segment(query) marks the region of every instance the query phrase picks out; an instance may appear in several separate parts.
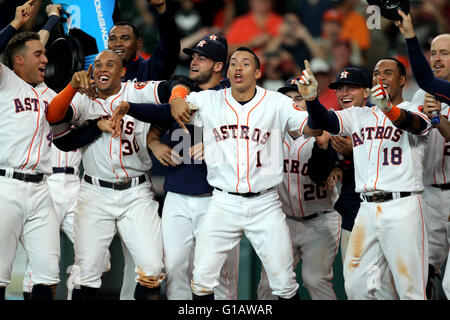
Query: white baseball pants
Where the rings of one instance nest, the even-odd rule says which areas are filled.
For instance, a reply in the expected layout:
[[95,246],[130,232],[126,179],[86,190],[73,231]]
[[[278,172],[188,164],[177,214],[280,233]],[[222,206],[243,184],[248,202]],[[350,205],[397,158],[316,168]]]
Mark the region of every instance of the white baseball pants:
[[392,274],[396,290],[400,299],[409,299],[422,300],[426,299],[425,291],[428,271],[428,252],[423,212],[423,202],[421,194],[379,203],[363,201],[355,221],[349,243],[343,268],[344,268],[345,289],[349,299],[381,299],[392,298],[393,288],[386,288],[386,282],[381,280],[390,270]]
[[[292,244],[294,256],[294,270],[298,265],[302,259],[302,278],[304,287],[308,290],[312,300],[335,300],[337,299],[331,283],[333,276],[333,265],[338,250],[341,226],[341,217],[335,210],[318,216],[309,220],[299,221],[293,220],[287,217],[286,221],[289,228]],[[261,279],[258,288],[258,299],[263,300],[274,300],[278,298],[271,294],[267,274],[262,266]]]
[[146,281],[151,280],[159,285],[163,278],[162,240],[161,233],[161,222],[158,212],[158,202],[154,200],[154,193],[150,191],[151,185],[148,181],[125,190],[120,191],[89,184],[83,181],[81,187],[80,195],[75,208],[74,232],[75,264],[79,269],[80,274],[76,284],[99,289],[101,285],[101,275],[103,271],[102,260],[117,230],[120,236],[132,255],[136,268],[136,281]]
[[[192,293],[190,283],[192,276],[194,246],[198,234],[202,219],[206,213],[211,196],[194,196],[168,192],[165,198],[162,216],[162,230],[164,254],[164,262],[166,274],[165,287],[168,300],[192,300]],[[234,300],[238,299],[238,279],[239,257],[239,242],[229,253],[223,266],[220,272],[219,285],[215,290],[215,298],[218,300]]]
[[275,190],[267,192],[255,197],[247,198],[237,195],[232,195],[221,191],[215,190],[200,228],[195,248],[193,278],[191,283],[192,291],[199,296],[213,293],[219,284],[220,271],[230,251],[240,242],[244,233],[261,260],[267,272],[270,286],[274,295],[287,299],[295,295],[299,286],[293,268],[293,259],[292,248],[285,216],[281,209],[281,203]]
[[0,176],[0,206],[1,210],[0,219],[0,287],[6,287],[9,283],[18,244],[20,240],[28,256],[33,273],[31,279],[33,284],[53,285],[59,283],[59,265],[60,249],[59,224],[45,179],[39,183],[25,182],[15,179]]

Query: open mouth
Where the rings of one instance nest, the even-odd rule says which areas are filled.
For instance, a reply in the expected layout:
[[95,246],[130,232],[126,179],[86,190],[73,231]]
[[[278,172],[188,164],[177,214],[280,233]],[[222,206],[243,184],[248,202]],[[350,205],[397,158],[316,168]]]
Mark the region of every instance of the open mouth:
[[117,49],[113,51],[115,52],[120,56],[122,57],[125,53],[126,52],[122,49]]
[[433,67],[434,70],[437,71],[438,71],[445,68],[445,66],[441,64],[435,64]]
[[44,66],[39,68],[38,69],[41,74],[41,76],[45,77],[46,69],[46,67]]
[[109,76],[101,75],[103,76],[99,76],[98,81],[100,84],[104,84],[108,82],[110,78]]
[[241,83],[243,80],[242,76],[240,74],[236,74],[234,77],[234,79],[236,83]]

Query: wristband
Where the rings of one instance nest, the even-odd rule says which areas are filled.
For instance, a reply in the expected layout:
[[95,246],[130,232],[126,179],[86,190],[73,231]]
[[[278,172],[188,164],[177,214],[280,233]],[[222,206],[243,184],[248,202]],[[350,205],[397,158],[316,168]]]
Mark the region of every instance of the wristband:
[[394,122],[399,119],[399,118],[401,114],[401,109],[396,106],[392,104],[391,110],[385,113],[385,114],[388,118],[389,119],[393,122]]
[[179,86],[180,87],[175,87],[172,91],[169,101],[169,102],[173,99],[177,98],[181,98],[183,99],[189,94],[189,90],[187,88]]

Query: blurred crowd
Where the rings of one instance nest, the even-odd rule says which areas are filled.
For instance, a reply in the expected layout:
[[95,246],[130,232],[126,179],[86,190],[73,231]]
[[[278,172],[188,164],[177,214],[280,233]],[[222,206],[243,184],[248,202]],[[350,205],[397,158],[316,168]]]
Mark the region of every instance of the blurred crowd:
[[[203,36],[213,32],[223,35],[228,39],[230,53],[240,46],[246,46],[255,50],[262,62],[263,68],[263,76],[260,84],[266,88],[276,90],[293,74],[298,74],[304,67],[303,62],[306,58],[311,61],[313,70],[321,79],[321,99],[325,105],[337,105],[334,94],[328,87],[337,71],[347,66],[359,66],[371,71],[380,57],[389,56],[396,57],[408,67],[408,80],[404,92],[404,98],[409,100],[418,88],[410,69],[403,40],[393,22],[381,17],[379,28],[371,29],[366,28],[366,22],[372,13],[366,9],[370,5],[364,0],[180,0],[171,0],[171,4],[174,9],[175,19],[181,38],[181,49],[193,47]],[[411,16],[415,24],[417,36],[427,56],[431,39],[439,33],[450,32],[450,4],[448,0],[410,0],[410,7]],[[120,19],[134,23],[144,35],[144,44],[140,54],[144,57],[148,56],[156,45],[158,34],[152,14],[147,10],[148,2],[144,0],[117,0]],[[24,1],[18,0],[0,0],[0,28],[5,26],[14,16],[15,7]],[[46,16],[43,10],[50,0],[37,0],[33,2],[37,9],[35,15],[23,29],[37,29],[46,22]],[[190,57],[180,50],[179,62],[175,73],[187,75]]]

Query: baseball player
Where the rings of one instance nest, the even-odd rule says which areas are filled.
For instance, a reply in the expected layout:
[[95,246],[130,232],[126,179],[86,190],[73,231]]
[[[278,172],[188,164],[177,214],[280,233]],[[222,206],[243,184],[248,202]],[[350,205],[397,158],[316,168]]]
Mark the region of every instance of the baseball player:
[[[333,207],[342,215],[341,242],[341,250],[342,262],[344,262],[347,249],[348,243],[357,213],[360,207],[361,200],[359,193],[355,192],[355,179],[352,143],[350,137],[333,136],[330,141],[332,146],[339,154],[339,161],[335,167],[331,172],[327,182],[328,186],[332,187],[339,182],[341,183],[340,196]],[[337,73],[335,81],[330,84],[328,88],[336,90],[335,94],[341,110],[344,110],[352,107],[371,106],[368,100],[368,94],[365,89],[370,87],[369,77],[363,69],[356,67],[349,67],[341,70]],[[319,152],[312,155],[309,169],[313,170],[316,167],[323,166]]]
[[400,62],[391,58],[379,60],[374,69],[371,93],[377,107],[350,108],[340,111],[327,111],[317,99],[317,82],[309,69],[309,63],[305,61],[307,67],[300,80],[300,91],[306,99],[309,116],[322,128],[333,134],[342,134],[352,137],[355,168],[356,191],[362,193],[362,201],[350,239],[344,264],[345,289],[349,299],[361,299],[392,298],[392,290],[379,280],[388,270],[392,273],[399,299],[426,299],[425,290],[427,275],[428,253],[425,225],[423,219],[423,200],[422,165],[426,135],[430,128],[430,123],[427,117],[419,112],[419,106],[402,100],[402,90],[405,80],[406,70]]
[[[336,186],[328,190],[324,189],[327,174],[324,175],[322,181],[314,182],[310,176],[308,163],[316,145],[331,153],[331,144],[328,148],[329,134],[325,133],[321,139],[298,135],[285,134],[283,142],[284,162],[284,178],[282,183],[276,187],[282,204],[282,210],[286,215],[294,256],[293,268],[295,269],[302,258],[302,275],[303,283],[313,300],[337,300],[331,281],[334,273],[332,268],[339,245],[341,218],[337,211],[332,208],[338,197]],[[305,101],[298,91],[295,76],[287,81],[285,86],[278,89],[278,91],[290,97],[296,106],[306,112],[306,105]],[[266,272],[262,267],[261,278],[257,291],[259,300],[276,299],[271,293]],[[330,171],[325,168],[321,168],[321,171]],[[326,155],[330,160],[331,156]]]
[[[165,166],[169,166],[166,172],[164,187],[166,193],[162,215],[162,230],[164,254],[164,261],[166,277],[165,282],[166,295],[169,300],[192,300],[192,292],[190,286],[192,271],[193,249],[201,221],[206,212],[212,193],[213,188],[209,185],[206,179],[207,172],[205,163],[200,160],[202,156],[201,128],[192,125],[188,125],[190,137],[183,133],[177,122],[173,121],[168,127],[170,139],[169,146],[160,142],[160,137],[165,130],[159,130],[155,126],[150,129],[148,144],[156,158]],[[196,91],[210,89],[217,90],[225,88],[228,84],[228,80],[220,81],[221,75],[227,59],[227,42],[225,38],[215,34],[209,34],[201,39],[194,48],[184,49],[184,52],[192,56],[189,78],[197,83]],[[229,254],[221,271],[218,287],[216,291],[216,299],[221,300],[237,299],[239,248],[239,243]],[[180,155],[172,148],[179,149],[180,143],[186,143],[193,146],[191,155],[195,151],[196,155],[192,160],[187,153],[183,159],[183,149],[179,151]],[[179,159],[177,164],[173,163],[171,155],[175,152]]]
[[0,299],[4,299],[5,288],[9,283],[18,242],[22,242],[33,270],[31,299],[49,300],[54,298],[54,289],[59,281],[59,225],[54,209],[46,179],[51,172],[51,150],[52,136],[50,124],[46,119],[47,108],[55,93],[44,84],[45,70],[48,61],[45,55],[45,50],[37,33],[31,32],[22,32],[13,37],[6,48],[7,63],[13,70],[0,63],[0,106],[4,118],[0,136],[0,145],[3,150],[0,154],[0,204],[2,211],[0,218],[0,286]]
[[[150,178],[147,173],[152,164],[146,147],[146,140],[150,125],[126,115],[122,120],[122,131],[119,137],[105,133],[88,145],[82,148],[82,159],[85,171],[78,200],[74,210],[75,214],[74,226],[75,264],[79,269],[79,289],[75,288],[72,295],[73,300],[94,299],[97,291],[101,285],[102,259],[117,230],[133,257],[137,283],[134,296],[136,300],[158,299],[160,294],[160,284],[164,278],[162,256],[162,245],[160,219],[158,212],[158,204],[154,199]],[[58,94],[50,105],[47,117],[52,123],[69,119],[72,124],[79,125],[90,119],[109,118],[116,107],[124,101],[160,103],[159,86],[164,86],[159,82],[132,83],[132,82],[121,83],[121,78],[125,72],[120,57],[112,50],[104,50],[94,59],[93,78],[100,97],[92,101],[87,96],[77,93],[77,89],[90,87],[91,67],[88,72],[82,71],[75,73],[69,86]]]
[[[425,187],[423,196],[427,207],[425,218],[428,232],[429,260],[429,279],[427,287],[427,294],[428,298],[432,299],[432,285],[434,277],[439,277],[441,268],[447,258],[449,250],[449,244],[447,232],[450,210],[450,142],[444,138],[438,130],[434,128],[430,132],[425,154],[426,154],[426,159],[424,163],[424,183]],[[433,39],[431,46],[430,64],[434,72],[436,77],[450,81],[450,59],[447,53],[450,52],[450,34],[444,34]],[[441,104],[440,114],[445,122],[450,114],[450,109],[448,104],[437,102],[435,97],[420,89],[413,97],[413,101],[428,107],[431,105]]]
[[[288,227],[275,188],[283,179],[282,137],[286,131],[316,135],[322,134],[320,130],[313,131],[306,125],[307,114],[296,107],[289,98],[279,93],[266,90],[256,85],[256,81],[261,77],[260,62],[254,52],[242,46],[236,50],[230,58],[227,76],[231,84],[231,88],[193,92],[187,96],[185,100],[199,108],[193,121],[202,124],[204,140],[204,155],[207,168],[207,179],[209,184],[215,188],[199,230],[195,247],[193,278],[191,284],[194,299],[214,299],[214,292],[219,283],[219,275],[228,253],[240,240],[243,234],[248,238],[266,269],[272,293],[282,299],[298,299],[297,286],[293,269],[293,256]],[[185,110],[171,105],[174,118],[181,124],[184,120]]]

